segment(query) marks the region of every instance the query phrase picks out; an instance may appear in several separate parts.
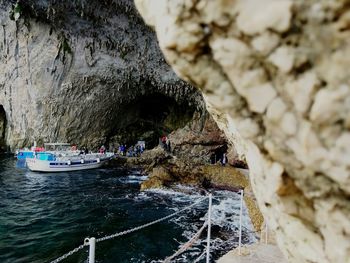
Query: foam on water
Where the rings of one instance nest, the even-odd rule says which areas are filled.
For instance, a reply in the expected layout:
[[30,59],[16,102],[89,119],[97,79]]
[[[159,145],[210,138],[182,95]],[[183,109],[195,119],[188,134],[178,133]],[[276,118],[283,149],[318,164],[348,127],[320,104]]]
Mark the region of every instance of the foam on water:
[[[239,226],[240,200],[240,194],[229,191],[212,191],[213,197],[213,201],[211,221],[212,232],[211,243],[211,253],[216,258],[238,246]],[[188,240],[199,230],[207,218],[208,200],[205,200],[187,212],[170,220],[183,230],[183,236]],[[170,190],[159,189],[153,190],[149,190],[140,194],[143,198],[159,196],[165,197],[171,200],[172,210],[176,211],[189,205],[203,197],[198,189],[187,187],[180,187],[187,190],[187,193]],[[192,261],[202,254],[206,246],[206,229],[198,241],[186,252],[179,256],[174,262],[187,262]],[[250,220],[246,206],[243,203],[242,222],[242,244],[248,244],[256,241],[256,237],[253,231],[253,227]],[[162,261],[151,261],[154,263]],[[189,189],[192,193],[188,194]],[[182,243],[178,242],[180,247]]]
[[130,183],[128,184],[136,183],[138,184],[146,180],[147,180],[148,176],[136,175],[131,175],[124,177],[120,177],[119,180],[120,182],[125,183]]
[[[148,177],[136,170],[100,169],[82,172],[51,174],[34,173],[16,168],[12,158],[0,158],[0,235],[2,239],[0,243],[0,262],[8,263],[25,262],[48,262],[81,244],[82,240],[88,236],[100,237],[129,229],[150,222],[184,208],[203,198],[204,190],[185,186],[175,186],[176,190],[154,190],[139,192],[139,184]],[[132,234],[97,244],[96,259],[99,263],[159,262],[176,251],[178,247],[192,237],[205,221],[207,215],[208,199],[169,221],[160,223]],[[211,253],[213,261],[237,245],[238,235],[239,194],[227,191],[213,191],[212,236],[212,248]],[[193,262],[202,252],[206,245],[206,229],[196,244],[187,252],[177,258],[174,262]],[[252,242],[255,237],[250,232],[252,227],[245,208],[243,214],[243,243]],[[71,256],[70,262],[86,262],[87,251],[85,250]]]

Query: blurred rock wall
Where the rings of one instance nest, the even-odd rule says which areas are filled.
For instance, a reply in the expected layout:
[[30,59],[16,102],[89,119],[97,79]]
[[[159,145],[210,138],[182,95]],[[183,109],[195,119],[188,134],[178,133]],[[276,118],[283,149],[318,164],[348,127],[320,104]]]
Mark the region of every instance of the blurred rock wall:
[[216,1],[204,0],[197,1],[183,0],[135,0],[138,9],[148,24],[154,27],[163,53],[177,74],[202,90],[209,111],[240,155],[245,156],[250,169],[252,185],[262,211],[272,229],[276,231],[279,245],[290,262],[350,262],[350,106],[350,2],[345,0],[304,1],[300,0],[220,0]]

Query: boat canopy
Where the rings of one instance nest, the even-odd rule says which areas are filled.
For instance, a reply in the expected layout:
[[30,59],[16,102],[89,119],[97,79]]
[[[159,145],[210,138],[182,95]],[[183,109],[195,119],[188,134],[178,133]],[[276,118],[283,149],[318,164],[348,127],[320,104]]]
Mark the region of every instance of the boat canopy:
[[44,145],[46,150],[49,151],[64,151],[70,149],[71,145],[68,143],[45,143]]

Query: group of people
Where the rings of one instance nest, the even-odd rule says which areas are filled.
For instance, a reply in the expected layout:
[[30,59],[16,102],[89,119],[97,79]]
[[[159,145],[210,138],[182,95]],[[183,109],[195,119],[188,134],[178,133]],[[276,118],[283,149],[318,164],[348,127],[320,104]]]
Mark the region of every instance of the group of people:
[[[144,151],[145,149],[145,145],[141,143],[142,144],[139,143],[131,147],[127,148],[126,144],[121,144],[118,149],[118,154],[122,156],[131,157],[137,157],[141,155]],[[218,154],[213,154],[210,159],[212,164],[216,164],[219,160],[221,164],[223,166],[225,166],[228,162],[227,153],[223,153],[218,156],[216,155]],[[171,146],[170,139],[165,135],[163,135],[160,139],[160,143],[164,149],[168,152],[171,152]],[[84,147],[80,150],[79,154],[82,155],[90,153],[87,147]],[[98,152],[102,154],[106,154],[106,146],[102,145],[99,150]],[[71,150],[77,150],[77,146],[73,145]]]
[[170,139],[165,135],[163,135],[160,139],[162,147],[168,152],[171,152],[171,146]]
[[137,144],[128,148],[127,147],[125,144],[123,144],[119,146],[118,150],[118,154],[122,156],[132,157],[136,157],[141,155],[144,151],[145,149],[145,145],[143,144]]
[[[140,156],[143,152],[145,148],[144,145],[141,144],[141,145],[138,144],[134,146],[127,148],[125,144],[123,144],[119,146],[118,150],[118,154],[124,156],[132,157],[133,156]],[[99,148],[98,152],[101,154],[106,154],[107,150],[105,146],[103,145]],[[87,147],[83,147],[80,151],[79,155],[80,153],[81,155],[85,154],[88,154],[89,152],[88,148]]]
[[[144,152],[145,148],[145,144],[137,144],[134,146],[129,146],[131,147],[127,148],[126,144],[121,144],[118,148],[117,154],[118,154],[122,156],[134,157],[139,156]],[[86,147],[82,147],[79,152],[80,155],[88,154],[89,152],[88,148]],[[98,153],[102,154],[106,154],[107,150],[105,146],[103,145],[99,148]],[[71,150],[77,150],[77,147],[74,145]],[[113,148],[112,151],[114,152]]]
[[[91,153],[88,148],[89,147],[83,147],[79,150],[76,145],[74,145],[71,147],[71,151],[79,151],[80,156],[81,155],[85,155]],[[99,148],[98,152],[102,154],[105,154],[106,152],[107,151],[105,146],[103,145]]]
[[[80,155],[85,155],[91,153],[88,148],[89,147],[82,147],[79,152]],[[106,152],[106,147],[103,145],[99,148],[98,152],[102,154],[105,154]],[[75,148],[76,150],[76,145]]]

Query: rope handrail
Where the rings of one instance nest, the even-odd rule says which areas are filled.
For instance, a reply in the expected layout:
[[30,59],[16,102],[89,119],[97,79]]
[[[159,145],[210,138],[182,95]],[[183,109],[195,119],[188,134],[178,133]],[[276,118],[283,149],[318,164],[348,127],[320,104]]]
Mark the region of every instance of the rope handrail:
[[[194,245],[194,244],[199,238],[203,231],[206,227],[208,228],[207,235],[207,245],[205,250],[197,258],[194,262],[199,262],[204,256],[206,253],[206,263],[209,263],[210,259],[211,233],[211,225],[212,203],[212,194],[210,193],[209,195],[204,197],[190,205],[173,213],[169,215],[150,222],[131,229],[116,233],[96,239],[95,237],[87,238],[85,239],[83,244],[51,262],[52,263],[57,263],[65,259],[71,255],[79,251],[85,247],[85,246],[89,246],[89,254],[88,263],[95,263],[95,252],[96,242],[100,242],[111,239],[131,233],[153,225],[166,220],[175,216],[197,205],[205,200],[209,197],[208,211],[208,215],[207,219],[200,229],[192,236],[192,238],[185,243],[172,255],[164,260],[163,263],[168,263],[176,257],[180,255],[188,249]],[[239,234],[238,247],[239,255],[241,255],[242,235],[242,229],[244,229],[249,233],[256,233],[259,231],[251,231],[246,227],[242,225],[243,205],[244,189],[240,189],[240,204],[239,227]],[[265,242],[267,243],[267,226],[266,224]],[[250,193],[246,196],[253,197]]]
[[200,256],[195,260],[194,261],[193,263],[199,262],[206,254],[206,249],[204,249],[204,250]]
[[[205,197],[190,205],[180,210],[162,218],[156,220],[131,229],[120,232],[107,236],[96,239],[96,243],[111,239],[116,237],[125,235],[139,230],[150,226],[155,224],[166,220],[175,216],[176,215],[181,213],[197,205],[202,202],[208,198],[208,196]],[[85,246],[89,246],[89,242],[88,240],[78,247],[75,248],[67,253],[56,259],[50,262],[51,263],[56,263],[60,262],[68,257],[84,248]]]
[[209,197],[205,197],[201,199],[194,203],[189,206],[182,209],[169,215],[151,222],[145,224],[131,229],[120,232],[107,236],[96,239],[96,242],[99,242],[111,239],[116,237],[125,235],[139,230],[150,226],[155,224],[166,220],[191,208],[200,203],[208,198]]
[[164,263],[170,263],[172,259],[173,259],[178,256],[184,252],[193,245],[193,244],[199,237],[205,228],[206,228],[208,224],[207,220],[203,225],[195,234],[191,239],[181,246],[179,250],[178,250],[172,255],[166,258],[163,262]]

